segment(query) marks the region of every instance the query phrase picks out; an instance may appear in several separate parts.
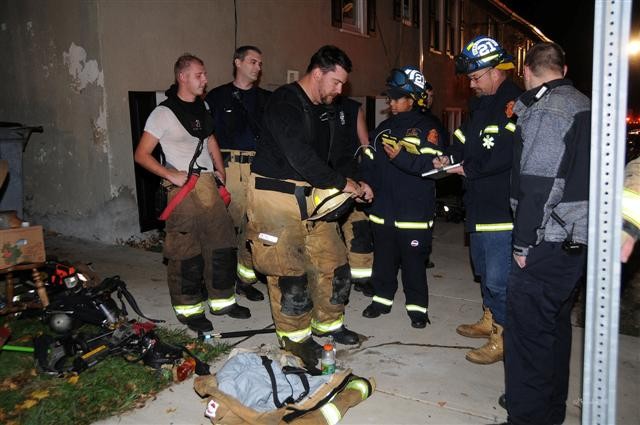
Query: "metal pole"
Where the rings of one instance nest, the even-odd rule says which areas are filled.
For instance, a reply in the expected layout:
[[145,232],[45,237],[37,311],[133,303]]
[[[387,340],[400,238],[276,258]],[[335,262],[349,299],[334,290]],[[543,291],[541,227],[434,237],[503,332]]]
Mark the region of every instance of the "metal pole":
[[632,0],[596,0],[594,26],[592,112],[591,139],[589,238],[589,247],[587,271],[587,298],[585,328],[582,424],[614,424],[616,420],[616,393],[620,296],[620,242],[622,221],[621,206],[623,181],[628,75],[628,61],[627,48],[629,33]]

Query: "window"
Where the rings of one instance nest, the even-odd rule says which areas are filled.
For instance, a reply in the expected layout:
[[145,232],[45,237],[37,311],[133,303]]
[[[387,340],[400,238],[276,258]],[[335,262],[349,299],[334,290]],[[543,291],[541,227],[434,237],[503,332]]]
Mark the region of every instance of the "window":
[[452,57],[462,50],[464,39],[464,23],[463,0],[426,0],[425,5],[426,9],[424,17],[425,24],[425,36],[428,41],[429,49],[434,52],[443,52]]
[[375,0],[332,0],[332,26],[340,28],[345,31],[361,34],[370,34],[375,32],[375,23],[376,19],[375,12]]
[[490,37],[494,39],[498,39],[499,38],[497,32],[497,24],[496,20],[492,17],[488,15],[487,22],[487,36]]
[[[459,128],[463,120],[463,113],[462,108],[445,107],[442,113],[442,122],[444,126],[448,131],[450,136],[453,135],[454,131]],[[445,141],[447,147],[450,144],[450,140]]]
[[436,51],[441,51],[440,40],[440,12],[441,0],[431,0],[428,7],[429,49]]
[[515,59],[516,61],[516,72],[519,77],[523,77],[524,73],[524,62],[526,54],[533,44],[532,40],[526,40],[523,45],[517,46]]
[[418,28],[420,25],[420,0],[393,0],[393,16],[395,20],[400,21],[405,25],[414,27]]

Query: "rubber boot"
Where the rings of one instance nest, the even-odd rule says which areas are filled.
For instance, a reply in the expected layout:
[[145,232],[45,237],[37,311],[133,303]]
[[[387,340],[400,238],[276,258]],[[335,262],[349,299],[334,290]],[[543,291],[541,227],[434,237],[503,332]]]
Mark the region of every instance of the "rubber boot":
[[496,323],[494,323],[492,327],[492,331],[486,344],[476,349],[469,351],[465,356],[468,361],[478,364],[491,364],[503,360],[503,327]]
[[484,338],[489,337],[492,331],[492,327],[493,321],[492,314],[489,308],[483,306],[483,315],[476,323],[472,324],[464,324],[460,325],[456,328],[456,332],[461,335],[466,337],[475,338]]
[[299,342],[295,342],[286,337],[282,337],[279,341],[282,348],[299,357],[307,368],[315,368],[322,353],[322,346],[315,341],[311,336]]

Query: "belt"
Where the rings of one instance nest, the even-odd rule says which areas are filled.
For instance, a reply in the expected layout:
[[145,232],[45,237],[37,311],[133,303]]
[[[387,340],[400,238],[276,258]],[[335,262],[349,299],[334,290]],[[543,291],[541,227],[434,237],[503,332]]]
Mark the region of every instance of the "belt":
[[255,155],[256,154],[252,151],[249,153],[245,153],[225,152],[221,152],[225,166],[231,162],[236,163],[247,164],[251,164]]
[[306,199],[311,193],[312,187],[308,186],[299,186],[293,183],[281,180],[261,177],[256,176],[255,181],[255,188],[259,190],[266,190],[295,195],[299,208],[302,221],[308,218]]

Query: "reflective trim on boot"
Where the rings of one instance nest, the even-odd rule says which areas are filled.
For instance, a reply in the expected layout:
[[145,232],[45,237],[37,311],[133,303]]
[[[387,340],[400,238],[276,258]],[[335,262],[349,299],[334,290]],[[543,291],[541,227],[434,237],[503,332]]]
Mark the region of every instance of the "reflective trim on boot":
[[335,331],[339,329],[343,326],[344,322],[344,315],[341,315],[339,319],[331,322],[319,322],[314,319],[311,320],[311,324],[313,331],[317,331],[317,335],[328,333]]
[[311,327],[307,327],[307,328],[295,331],[286,332],[276,329],[276,334],[281,341],[286,336],[290,341],[295,342],[300,342],[305,339],[311,336]]
[[468,361],[478,364],[491,364],[503,360],[503,328],[495,322],[492,327],[492,332],[486,344],[476,349],[469,351],[465,356]]
[[466,337],[475,338],[484,338],[489,337],[492,331],[492,327],[493,321],[492,314],[489,308],[483,306],[483,315],[476,323],[472,324],[464,324],[460,325],[456,328],[456,332],[461,335]]
[[176,315],[184,316],[186,319],[190,316],[201,314],[205,314],[204,304],[205,303],[201,302],[193,305],[174,305],[173,308]]
[[226,299],[209,299],[208,302],[211,312],[215,312],[219,311],[236,303],[235,295],[232,295],[232,296]]
[[245,283],[252,283],[256,281],[257,279],[256,275],[253,269],[245,266],[239,263],[237,263],[236,272],[240,279]]

